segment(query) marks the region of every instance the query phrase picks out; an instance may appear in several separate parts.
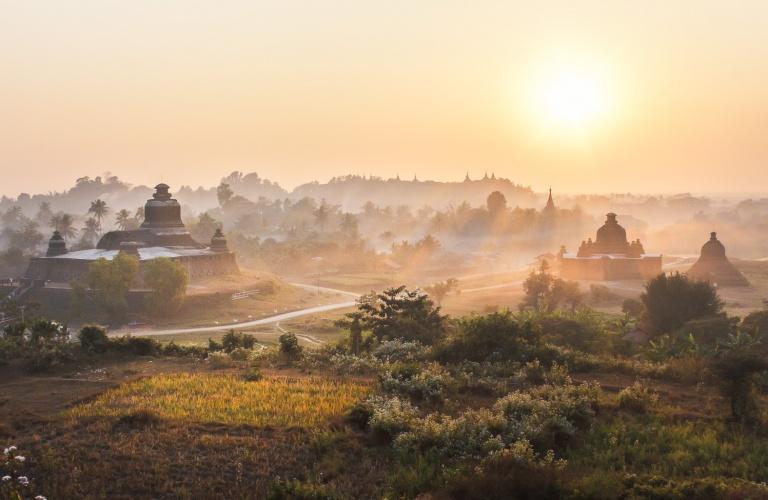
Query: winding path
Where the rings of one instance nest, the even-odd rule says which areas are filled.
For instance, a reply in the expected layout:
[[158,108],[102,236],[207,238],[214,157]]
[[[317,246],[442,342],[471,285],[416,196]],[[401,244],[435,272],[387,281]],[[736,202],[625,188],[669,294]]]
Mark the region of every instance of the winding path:
[[[200,327],[165,329],[153,329],[134,330],[129,333],[135,336],[155,336],[224,331],[232,329],[239,329],[276,323],[304,316],[356,306],[356,299],[361,295],[347,291],[298,283],[290,283],[290,285],[308,290],[333,293],[355,299],[347,301],[300,309],[255,320],[225,324]],[[119,336],[127,333],[123,331],[109,332],[109,336]]]

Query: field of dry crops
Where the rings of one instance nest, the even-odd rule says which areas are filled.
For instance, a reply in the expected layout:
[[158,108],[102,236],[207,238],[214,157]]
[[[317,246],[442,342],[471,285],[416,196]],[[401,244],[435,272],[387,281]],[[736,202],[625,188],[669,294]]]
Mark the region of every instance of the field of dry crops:
[[312,428],[321,425],[330,418],[341,415],[353,404],[368,392],[369,386],[361,382],[316,378],[302,378],[298,379],[278,377],[248,382],[235,375],[201,374],[187,374],[160,375],[137,380],[107,391],[90,402],[79,405],[66,411],[66,415],[74,418],[87,417],[118,417],[141,411],[150,412],[164,419],[209,423],[242,424],[257,426],[296,427]]

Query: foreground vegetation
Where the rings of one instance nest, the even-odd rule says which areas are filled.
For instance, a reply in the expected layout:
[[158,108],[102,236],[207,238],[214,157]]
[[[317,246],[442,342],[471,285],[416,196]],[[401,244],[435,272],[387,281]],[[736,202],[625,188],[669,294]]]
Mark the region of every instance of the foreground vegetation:
[[[759,311],[743,319],[727,317],[713,288],[678,275],[659,277],[649,283],[640,302],[625,304],[626,314],[612,317],[578,306],[574,289],[549,277],[544,269],[532,274],[525,309],[450,319],[424,294],[401,287],[362,297],[358,308],[337,323],[349,333],[342,342],[312,350],[302,347],[292,333],[282,334],[276,347],[261,346],[251,335],[232,331],[204,348],[185,349],[142,339],[107,339],[98,327],[84,328],[68,346],[77,356],[46,367],[54,370],[102,357],[185,356],[194,361],[195,373],[167,373],[131,380],[37,423],[20,423],[4,432],[21,448],[29,450],[27,463],[35,490],[52,497],[128,496],[135,498],[410,498],[428,494],[436,498],[681,498],[767,498],[768,445],[763,393],[766,385],[765,346],[760,334],[768,325],[768,311]],[[5,340],[30,355],[63,336],[35,326],[8,330]]]

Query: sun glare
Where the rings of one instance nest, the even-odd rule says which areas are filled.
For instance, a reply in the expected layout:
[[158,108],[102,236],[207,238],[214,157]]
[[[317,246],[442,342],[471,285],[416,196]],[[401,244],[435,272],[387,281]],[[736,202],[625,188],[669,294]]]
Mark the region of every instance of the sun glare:
[[606,71],[597,65],[584,62],[564,61],[556,61],[541,67],[534,72],[526,98],[530,113],[539,126],[548,132],[582,136],[589,134],[605,120],[611,112],[613,98],[611,85]]

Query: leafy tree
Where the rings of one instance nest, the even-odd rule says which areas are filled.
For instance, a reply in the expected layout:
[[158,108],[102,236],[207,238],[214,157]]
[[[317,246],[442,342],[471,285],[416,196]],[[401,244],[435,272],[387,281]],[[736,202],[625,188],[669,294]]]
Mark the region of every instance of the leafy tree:
[[532,271],[523,284],[525,295],[520,305],[521,309],[530,308],[537,311],[546,311],[551,312],[555,310],[562,304],[568,305],[574,311],[583,301],[584,295],[580,290],[577,282],[569,281],[554,277],[549,271],[549,265],[546,260],[542,260],[538,271]]
[[340,229],[344,236],[348,238],[353,240],[358,238],[358,224],[357,219],[354,214],[349,213],[345,213],[342,218],[340,225]]
[[85,325],[80,331],[78,335],[78,339],[82,348],[86,351],[100,353],[106,351],[109,342],[106,331],[102,327],[95,325]]
[[116,322],[123,320],[128,309],[128,293],[139,269],[139,263],[136,257],[120,252],[111,261],[101,258],[90,264],[87,280],[96,302],[106,313],[111,321]]
[[98,236],[99,230],[99,223],[94,217],[90,217],[86,219],[84,227],[81,229],[82,237],[81,245],[93,246],[95,241]]
[[502,214],[507,208],[507,201],[505,197],[501,192],[497,191],[493,191],[487,198],[487,210],[493,215]]
[[53,215],[50,203],[46,201],[40,203],[37,214],[35,215],[35,219],[39,224],[43,224],[49,221]]
[[231,188],[229,184],[221,182],[217,188],[217,197],[220,207],[225,205],[234,197],[234,192]]
[[177,312],[183,304],[185,298],[188,281],[188,273],[183,263],[164,257],[148,260],[144,265],[143,274],[144,283],[151,291],[146,300],[146,306],[152,315],[171,315]]
[[732,418],[739,423],[750,425],[760,422],[758,375],[768,370],[768,362],[760,338],[756,335],[743,332],[738,332],[731,335],[719,344],[719,351],[713,360],[713,367],[724,383],[723,392],[730,400]]
[[279,341],[280,351],[289,361],[297,359],[300,355],[302,351],[302,347],[299,344],[296,335],[292,333],[285,333],[279,336]]
[[528,360],[533,350],[541,344],[540,336],[529,322],[520,322],[508,311],[502,311],[480,316],[475,315],[459,320],[457,332],[435,348],[435,355],[438,360],[450,362],[459,362],[465,360],[481,362],[486,361],[524,361]]
[[98,232],[101,233],[102,221],[109,211],[109,209],[105,201],[98,199],[91,203],[88,213],[93,215],[98,223]]
[[69,214],[63,212],[59,212],[52,215],[49,220],[49,226],[53,229],[59,232],[64,239],[70,239],[74,237],[76,233],[73,217]]
[[661,274],[647,283],[641,299],[646,311],[646,320],[651,331],[657,334],[673,332],[681,327],[689,320],[721,314],[724,305],[713,286],[709,282],[692,280],[684,275],[676,273],[671,275]]
[[[363,329],[371,331],[377,340],[390,340],[398,338],[418,341],[425,344],[432,344],[444,335],[445,331],[444,318],[440,313],[440,308],[434,306],[433,302],[426,294],[419,290],[409,290],[404,286],[388,288],[381,293],[364,296],[358,302],[359,321]],[[346,315],[351,321],[355,318]]]
[[10,246],[25,251],[33,251],[43,242],[44,237],[38,229],[38,224],[28,219],[21,229],[17,230],[12,230],[10,233]]
[[230,329],[223,337],[221,343],[221,349],[228,353],[240,348],[249,349],[253,349],[256,343],[256,338],[252,335],[241,332],[237,332],[233,329]]
[[323,232],[326,224],[329,218],[329,209],[324,199],[318,208],[313,213],[315,219],[315,223],[320,226],[320,231]]
[[430,296],[434,297],[438,305],[441,305],[442,301],[448,293],[456,289],[457,289],[459,281],[454,278],[450,278],[444,281],[436,283],[426,288],[425,290]]
[[636,318],[640,318],[644,313],[644,306],[642,302],[636,299],[632,298],[628,298],[623,301],[622,306],[622,312],[631,317]]
[[363,314],[358,311],[347,314],[343,319],[335,321],[335,325],[340,328],[344,328],[348,329],[350,333],[349,336],[350,351],[355,355],[359,355],[362,347],[363,319]]

